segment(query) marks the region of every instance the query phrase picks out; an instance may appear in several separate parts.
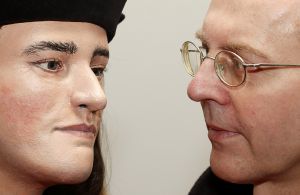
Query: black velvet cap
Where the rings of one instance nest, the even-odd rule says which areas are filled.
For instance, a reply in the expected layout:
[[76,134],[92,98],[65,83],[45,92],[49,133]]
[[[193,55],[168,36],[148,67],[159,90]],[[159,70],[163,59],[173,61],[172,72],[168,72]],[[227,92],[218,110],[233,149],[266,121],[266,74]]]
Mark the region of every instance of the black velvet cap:
[[111,41],[114,37],[117,26],[124,18],[122,11],[125,4],[126,0],[1,0],[0,11],[0,26],[9,24],[26,22],[41,21],[59,21],[82,22],[86,22],[98,25],[106,30],[108,41]]

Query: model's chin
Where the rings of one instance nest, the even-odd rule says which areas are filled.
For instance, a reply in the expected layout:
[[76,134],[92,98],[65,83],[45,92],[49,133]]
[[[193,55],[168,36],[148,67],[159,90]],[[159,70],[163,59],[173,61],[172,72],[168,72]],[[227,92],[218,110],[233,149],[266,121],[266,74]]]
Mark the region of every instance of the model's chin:
[[63,176],[61,178],[60,176],[61,180],[59,182],[67,184],[74,184],[83,182],[88,179],[92,171],[93,165],[93,159],[80,159],[76,162],[78,163],[66,163],[66,167],[63,167],[63,170],[60,170],[63,172]]
[[62,167],[51,169],[53,170],[48,177],[50,179],[47,183],[51,185],[73,184],[76,184],[81,183],[87,180],[91,174],[92,168],[92,163],[91,165],[83,167],[68,167],[62,168]]
[[59,182],[59,183],[64,184],[76,184],[81,183],[87,180],[89,177],[91,173],[92,169],[88,169],[90,170],[81,170],[75,171],[72,173],[70,173],[61,179],[64,179]]
[[38,178],[42,181],[44,180],[48,186],[52,185],[69,184],[76,184],[81,183],[87,180],[89,177],[92,171],[93,165],[93,154],[87,155],[83,155],[83,153],[80,157],[80,155],[62,158],[54,160],[49,164],[45,167],[44,165],[39,171],[41,174],[39,175],[44,175],[43,178]]

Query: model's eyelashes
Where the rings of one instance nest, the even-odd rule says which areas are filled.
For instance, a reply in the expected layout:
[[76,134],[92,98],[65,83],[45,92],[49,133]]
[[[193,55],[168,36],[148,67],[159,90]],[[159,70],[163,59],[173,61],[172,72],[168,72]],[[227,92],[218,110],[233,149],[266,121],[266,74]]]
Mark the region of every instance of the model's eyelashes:
[[91,68],[94,73],[98,78],[102,78],[104,75],[104,73],[106,70],[105,66],[92,66]]
[[33,62],[31,62],[31,64],[36,66],[46,71],[52,72],[56,72],[60,71],[64,69],[64,66],[61,60],[55,59],[42,59],[44,60],[40,60]]
[[[31,62],[31,64],[40,68],[46,71],[54,73],[64,70],[65,66],[61,60],[52,58],[54,59],[44,59],[33,62]],[[100,78],[102,78],[104,75],[105,70],[106,72],[106,66],[104,65],[93,65],[92,64],[91,69],[95,75],[96,76]]]

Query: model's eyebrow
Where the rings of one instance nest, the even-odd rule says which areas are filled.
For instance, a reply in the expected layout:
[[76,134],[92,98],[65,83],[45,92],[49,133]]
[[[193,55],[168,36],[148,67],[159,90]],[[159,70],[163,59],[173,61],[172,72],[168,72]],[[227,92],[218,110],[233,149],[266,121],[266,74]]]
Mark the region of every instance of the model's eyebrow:
[[[268,56],[262,52],[257,49],[254,48],[247,44],[241,43],[236,43],[228,41],[222,48],[226,50],[232,51],[236,53],[243,52],[247,53],[252,54],[259,57],[264,59],[268,59]],[[208,39],[203,32],[204,31],[197,31],[196,34],[196,38],[197,38],[201,41],[203,46],[208,46]]]
[[50,50],[62,52],[69,54],[75,54],[78,49],[77,45],[73,42],[64,42],[46,41],[41,41],[30,45],[24,49],[23,54],[28,55],[35,54],[42,51]]
[[96,48],[93,53],[92,58],[96,57],[97,56],[101,56],[99,57],[103,56],[109,58],[109,50],[103,47],[100,46],[96,47]]

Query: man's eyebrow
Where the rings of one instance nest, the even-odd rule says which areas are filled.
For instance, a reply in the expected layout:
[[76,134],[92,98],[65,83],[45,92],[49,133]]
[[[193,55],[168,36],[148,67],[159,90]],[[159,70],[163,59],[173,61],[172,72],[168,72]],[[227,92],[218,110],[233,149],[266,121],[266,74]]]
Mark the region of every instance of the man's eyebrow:
[[103,47],[98,46],[98,48],[97,46],[93,53],[92,58],[98,56],[103,56],[109,58],[109,50]]
[[269,59],[267,55],[257,49],[254,48],[247,44],[239,43],[228,43],[227,45],[226,43],[225,49],[238,53],[243,52],[251,54],[256,56],[267,60],[268,59]]
[[40,41],[40,42],[30,45],[24,49],[23,54],[27,55],[34,54],[35,54],[42,51],[50,50],[62,52],[69,54],[73,54],[77,52],[78,48],[76,44],[73,42],[64,42],[46,41]]
[[[246,52],[250,54],[252,54],[259,57],[264,59],[268,59],[268,56],[262,52],[257,49],[254,48],[247,44],[241,43],[227,42],[225,46],[223,47],[222,48],[226,50],[232,51],[236,53],[242,52]],[[202,31],[197,31],[196,34],[196,38],[197,38],[201,41],[203,46],[207,46],[208,45],[208,41],[205,35]]]

